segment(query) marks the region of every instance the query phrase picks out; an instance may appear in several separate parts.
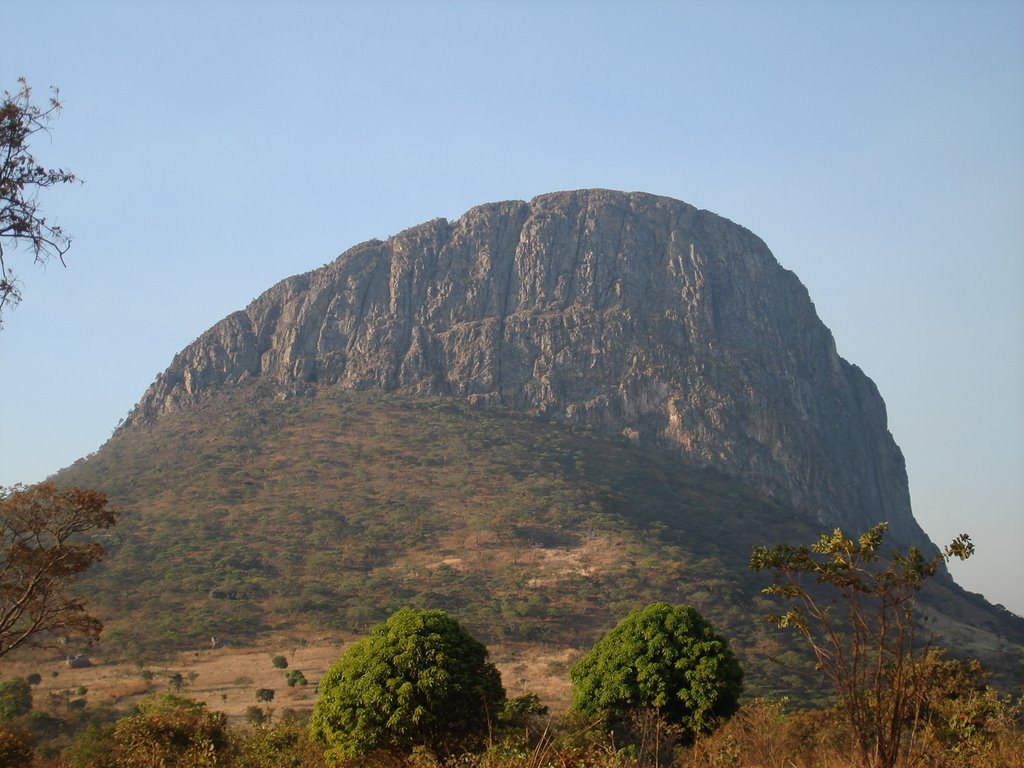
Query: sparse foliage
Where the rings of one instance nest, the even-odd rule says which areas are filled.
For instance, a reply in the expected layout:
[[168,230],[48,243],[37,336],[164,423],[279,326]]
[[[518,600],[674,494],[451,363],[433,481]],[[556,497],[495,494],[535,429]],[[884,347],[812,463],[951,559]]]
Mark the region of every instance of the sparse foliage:
[[16,487],[0,493],[0,657],[23,645],[48,646],[59,636],[80,635],[90,639],[98,636],[103,625],[85,612],[85,599],[67,594],[68,586],[105,554],[99,543],[81,540],[84,534],[109,528],[116,522],[118,513],[108,508],[107,496],[96,491],[72,488],[61,490],[49,482],[29,488]]
[[661,726],[665,724],[685,740],[711,731],[738,710],[743,678],[742,669],[727,643],[694,608],[655,603],[633,612],[602,638],[570,671],[573,688],[573,709],[583,715],[606,715],[616,729],[651,731],[652,744],[660,744],[662,740]]
[[25,79],[20,77],[18,90],[13,94],[5,91],[0,104],[0,328],[2,324],[4,306],[18,304],[21,296],[16,275],[8,265],[4,246],[14,249],[21,246],[31,251],[35,262],[42,265],[55,256],[62,263],[72,241],[58,225],[48,222],[40,210],[38,196],[41,190],[57,185],[76,182],[76,175],[65,169],[48,169],[39,164],[30,151],[30,143],[37,134],[48,133],[50,124],[61,110],[58,90],[53,87],[47,106],[41,107],[32,102],[32,91]]
[[488,650],[444,611],[403,609],[347,650],[325,674],[319,686],[320,696],[310,722],[312,736],[327,743],[334,757],[353,757],[376,751],[407,753],[422,745],[442,755],[477,745],[501,712],[506,698],[497,669],[487,660]]
[[750,565],[754,570],[773,570],[775,582],[763,592],[790,601],[791,606],[785,613],[765,617],[778,626],[797,630],[808,642],[820,668],[833,684],[855,735],[862,764],[874,768],[892,768],[897,762],[907,729],[927,693],[927,683],[915,661],[915,630],[913,612],[918,592],[949,557],[968,558],[975,550],[966,533],[958,537],[941,553],[927,559],[915,546],[886,558],[879,553],[887,525],[880,523],[854,541],[837,529],[809,547],[786,545],[753,548]]

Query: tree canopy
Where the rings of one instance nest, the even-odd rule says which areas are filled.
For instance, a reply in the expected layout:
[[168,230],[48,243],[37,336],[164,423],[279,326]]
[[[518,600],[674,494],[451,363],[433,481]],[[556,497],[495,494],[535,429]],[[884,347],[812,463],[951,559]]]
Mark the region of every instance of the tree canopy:
[[742,670],[727,641],[692,607],[659,602],[634,611],[603,637],[570,671],[573,688],[573,710],[586,715],[606,715],[617,725],[643,710],[653,710],[669,724],[680,727],[685,738],[708,732],[737,711],[742,690]]
[[69,595],[66,590],[75,579],[103,556],[104,551],[98,542],[81,539],[83,534],[108,528],[116,522],[119,513],[108,508],[107,495],[96,491],[74,488],[60,490],[50,482],[28,488],[0,489],[0,657],[23,645],[46,645],[58,637],[79,634],[91,639],[98,636],[102,623],[86,613],[84,598]]
[[476,745],[488,731],[488,726],[501,712],[506,697],[498,671],[487,659],[487,648],[472,637],[457,621],[442,611],[402,609],[372,630],[370,635],[350,647],[326,673],[318,686],[320,694],[310,722],[312,736],[328,744],[330,753],[344,758],[379,751],[406,752],[417,746],[424,746],[441,755]]

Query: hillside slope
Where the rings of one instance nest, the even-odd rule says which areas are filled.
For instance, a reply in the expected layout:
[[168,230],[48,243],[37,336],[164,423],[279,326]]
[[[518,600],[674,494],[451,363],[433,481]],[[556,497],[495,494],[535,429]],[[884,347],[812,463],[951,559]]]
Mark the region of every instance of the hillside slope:
[[[120,431],[101,450],[58,475],[58,481],[102,488],[125,513],[106,545],[110,556],[87,582],[89,598],[107,624],[102,650],[131,659],[208,645],[211,636],[242,645],[270,632],[304,635],[359,632],[404,605],[451,610],[484,640],[546,643],[548,647],[585,647],[632,608],[660,599],[694,604],[728,635],[744,660],[752,693],[814,693],[815,684],[803,654],[758,617],[774,606],[759,593],[766,577],[746,569],[752,545],[811,541],[821,532],[804,518],[734,479],[629,440],[504,411],[472,407],[458,399],[412,398],[319,384],[297,397],[287,388],[255,380],[212,395],[194,408],[167,414],[150,428]],[[1006,670],[1024,645],[1021,625],[947,582],[927,590],[951,644]]]

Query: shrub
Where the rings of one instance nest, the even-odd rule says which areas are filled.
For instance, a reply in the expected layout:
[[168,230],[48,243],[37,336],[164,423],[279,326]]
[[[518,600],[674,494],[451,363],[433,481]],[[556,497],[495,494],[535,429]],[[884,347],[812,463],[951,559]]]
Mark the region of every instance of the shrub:
[[257,701],[266,702],[272,701],[275,697],[275,693],[273,689],[259,688],[255,693],[255,697]]
[[257,728],[250,731],[241,738],[237,746],[238,756],[235,764],[240,768],[280,768],[291,766],[306,768],[326,768],[328,764],[325,759],[322,746],[312,741],[309,736],[308,731],[294,720],[282,717],[282,722],[274,727]]
[[336,757],[360,756],[379,750],[409,754],[416,746],[423,746],[443,755],[478,744],[504,706],[505,694],[497,668],[487,660],[488,650],[444,611],[402,609],[346,651],[326,673],[319,685],[320,696],[310,721],[311,736],[328,744],[330,754]]
[[10,725],[0,725],[0,767],[11,768],[33,765],[35,738],[25,729]]
[[0,682],[0,722],[7,722],[30,712],[32,708],[32,695],[29,683],[22,677]]
[[297,685],[304,686],[308,684],[308,681],[302,672],[298,670],[293,670],[286,674],[286,682],[289,687],[293,687]]
[[605,715],[614,729],[627,730],[632,726],[659,725],[661,721],[680,730],[680,735],[686,740],[711,731],[738,710],[743,675],[740,665],[727,643],[696,610],[688,606],[671,606],[666,603],[656,603],[633,612],[600,640],[570,671],[573,688],[573,709],[582,715]]
[[112,748],[113,763],[120,768],[140,768],[144,766],[160,766],[164,768],[194,768],[219,764],[217,756],[224,754],[230,749],[225,714],[208,711],[205,704],[174,693],[164,693],[148,697],[139,705],[139,714],[119,720],[115,725]]
[[272,657],[272,664],[275,668],[280,669],[286,669],[288,666],[288,662],[286,658],[282,655],[276,655]]

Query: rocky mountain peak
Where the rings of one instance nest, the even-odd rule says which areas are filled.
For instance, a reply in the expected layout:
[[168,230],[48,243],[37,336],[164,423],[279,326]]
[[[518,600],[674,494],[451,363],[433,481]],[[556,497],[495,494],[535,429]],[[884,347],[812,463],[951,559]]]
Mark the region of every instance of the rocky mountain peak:
[[912,516],[903,456],[887,429],[885,406],[872,380],[837,354],[831,333],[818,318],[804,285],[778,262],[758,236],[724,218],[670,198],[605,190],[579,190],[475,207],[453,223],[440,218],[352,248],[323,268],[279,282],[245,308],[220,321],[178,354],[135,407],[124,428],[140,428],[172,410],[191,407],[219,389],[259,376],[291,390],[328,385],[450,397],[531,413],[657,445],[739,478],[829,526],[840,525],[854,532],[886,519],[895,540],[932,547]]

